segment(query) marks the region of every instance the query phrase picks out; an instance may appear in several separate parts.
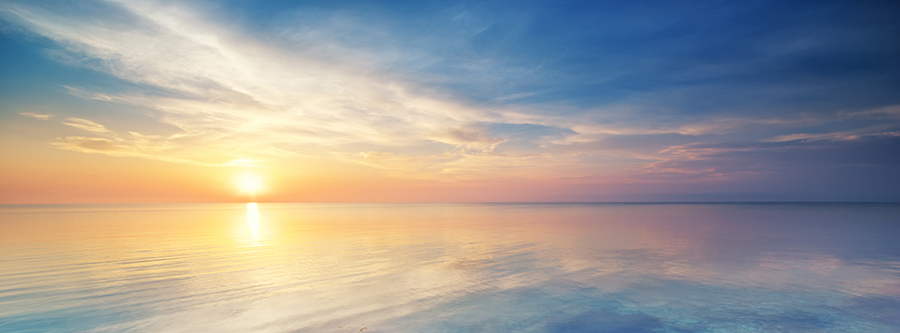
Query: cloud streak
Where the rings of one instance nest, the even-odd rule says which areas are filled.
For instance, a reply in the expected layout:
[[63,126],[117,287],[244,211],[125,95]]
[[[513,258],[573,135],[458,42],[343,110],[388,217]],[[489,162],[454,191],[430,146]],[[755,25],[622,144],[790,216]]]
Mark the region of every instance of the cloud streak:
[[[4,13],[37,34],[56,41],[70,53],[88,59],[79,63],[132,82],[164,89],[169,92],[169,97],[140,94],[117,95],[66,87],[73,95],[100,101],[141,106],[156,110],[160,121],[180,129],[179,136],[196,137],[196,141],[245,141],[253,135],[252,142],[263,151],[275,145],[309,146],[313,149],[359,143],[365,143],[391,147],[416,145],[426,141],[443,143],[450,149],[473,151],[489,151],[503,142],[473,124],[491,119],[489,111],[473,109],[460,104],[413,93],[401,83],[355,73],[353,68],[340,64],[327,63],[293,52],[287,52],[249,40],[200,18],[185,9],[174,6],[159,6],[152,2],[125,2],[105,6],[108,11],[137,22],[123,27],[120,22],[80,20],[49,9],[7,3]],[[84,119],[70,118],[63,124],[93,132],[107,132],[103,126]]]
[[91,132],[102,133],[111,132],[103,126],[92,121],[84,119],[76,118],[67,118],[66,121],[63,121],[62,124]]
[[54,115],[50,114],[42,114],[30,112],[21,112],[20,115],[24,116],[41,120],[48,120]]

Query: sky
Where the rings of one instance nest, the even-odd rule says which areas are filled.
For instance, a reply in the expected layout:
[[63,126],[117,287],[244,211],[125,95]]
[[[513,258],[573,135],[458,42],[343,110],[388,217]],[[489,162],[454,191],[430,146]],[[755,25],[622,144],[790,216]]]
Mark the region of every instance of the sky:
[[664,201],[900,201],[900,3],[893,1],[95,1],[3,1],[0,11],[0,203],[305,202],[583,202]]

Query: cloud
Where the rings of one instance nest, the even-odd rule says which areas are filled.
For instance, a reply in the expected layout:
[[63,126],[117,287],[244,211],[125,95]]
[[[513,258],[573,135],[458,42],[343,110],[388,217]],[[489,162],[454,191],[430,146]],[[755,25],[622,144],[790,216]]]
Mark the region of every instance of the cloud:
[[41,114],[30,112],[21,112],[20,115],[37,119],[42,120],[48,120],[54,115],[50,114]]
[[776,142],[794,141],[801,140],[831,140],[833,141],[856,140],[860,139],[861,136],[847,133],[838,132],[836,133],[810,134],[802,133],[778,136],[772,139],[771,141]]
[[94,137],[71,136],[56,140],[50,144],[63,149],[89,153],[100,153],[115,156],[124,156],[133,155],[129,153],[132,149],[126,145],[121,144],[111,139]]
[[662,178],[685,180],[699,179],[732,178],[736,176],[784,173],[801,173],[826,168],[844,167],[883,168],[893,168],[900,165],[900,159],[890,152],[900,147],[899,135],[894,135],[892,131],[857,136],[844,133],[833,133],[821,135],[795,135],[792,140],[755,142],[696,143],[666,147],[655,156],[658,160],[632,169],[644,174],[636,177]]
[[315,158],[320,158],[317,156],[307,155],[286,150],[272,146],[270,146],[260,151],[259,153],[269,155],[285,157],[294,157]]
[[263,159],[244,157],[242,155],[253,155],[240,151],[232,151],[232,154],[203,154],[195,150],[184,148],[193,146],[198,138],[190,135],[179,134],[166,136],[156,135],[149,135],[131,131],[124,135],[107,129],[102,125],[89,120],[77,118],[68,118],[64,124],[107,136],[102,137],[68,136],[51,141],[50,145],[60,149],[93,154],[100,154],[118,157],[132,157],[176,163],[216,167],[258,168],[268,166],[269,162]]
[[838,114],[846,119],[874,119],[895,120],[900,119],[900,105],[891,105],[883,107],[868,110],[856,111],[843,111]]
[[[230,149],[217,151],[218,147],[240,142],[263,154],[282,157],[299,156],[273,147],[287,145],[323,152],[341,150],[340,146],[360,143],[388,147],[413,147],[432,142],[444,144],[446,150],[489,151],[504,142],[476,124],[500,119],[489,110],[474,108],[446,99],[438,99],[418,93],[402,82],[360,72],[353,64],[330,62],[308,54],[261,43],[209,21],[187,8],[173,5],[157,6],[154,1],[97,4],[115,19],[104,20],[82,19],[67,15],[65,8],[41,8],[12,2],[1,7],[4,14],[33,32],[55,41],[64,48],[69,61],[107,73],[137,84],[163,89],[166,94],[96,92],[69,86],[65,87],[72,95],[97,101],[138,106],[157,111],[156,118],[180,130],[171,137],[189,137],[179,148],[191,149],[190,144],[200,144],[194,148],[227,156]],[[63,124],[97,133],[111,133],[106,127],[82,118],[68,118]],[[135,24],[124,25],[119,20],[129,20]]]
[[82,98],[95,100],[108,102],[110,101],[114,101],[114,97],[101,93],[92,93],[80,88],[69,86],[63,85],[63,88],[71,95]]
[[497,138],[493,138],[487,130],[474,126],[463,126],[453,128],[448,128],[442,133],[432,138],[436,141],[455,144],[458,148],[465,149],[472,149],[483,152],[488,152],[492,151],[500,144],[507,140]]
[[101,133],[111,132],[102,125],[96,123],[89,120],[77,118],[68,118],[64,121],[62,123],[69,126],[81,129],[92,132]]

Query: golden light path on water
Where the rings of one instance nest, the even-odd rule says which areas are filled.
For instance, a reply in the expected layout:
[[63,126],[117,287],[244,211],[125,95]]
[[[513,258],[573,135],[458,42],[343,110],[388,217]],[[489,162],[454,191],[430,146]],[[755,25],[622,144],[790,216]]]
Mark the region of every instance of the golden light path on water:
[[260,217],[257,203],[247,203],[247,225],[254,239],[259,239]]
[[426,204],[251,204],[12,206],[0,208],[0,332],[88,331],[93,332],[357,332],[365,326],[365,332],[596,332],[598,327],[617,332],[725,332],[748,331],[797,332],[896,332],[900,325],[900,249],[894,235],[900,234],[900,205],[755,205]]

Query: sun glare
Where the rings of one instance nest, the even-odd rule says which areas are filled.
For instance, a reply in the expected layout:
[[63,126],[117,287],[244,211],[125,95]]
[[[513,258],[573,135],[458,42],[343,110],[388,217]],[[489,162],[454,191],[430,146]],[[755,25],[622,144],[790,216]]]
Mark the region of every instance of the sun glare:
[[260,177],[256,176],[249,175],[241,178],[238,182],[238,184],[242,192],[246,193],[250,195],[254,195],[262,190],[262,181]]

